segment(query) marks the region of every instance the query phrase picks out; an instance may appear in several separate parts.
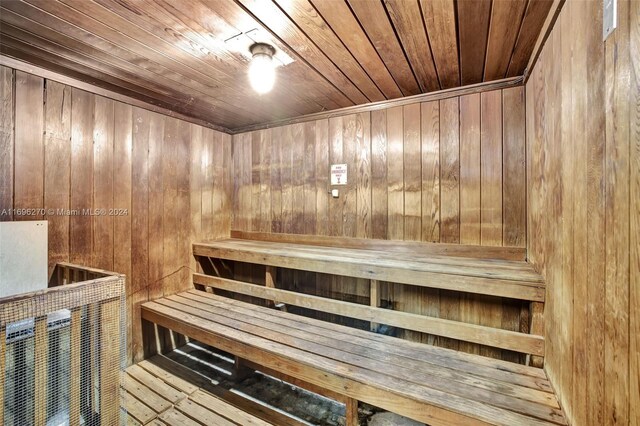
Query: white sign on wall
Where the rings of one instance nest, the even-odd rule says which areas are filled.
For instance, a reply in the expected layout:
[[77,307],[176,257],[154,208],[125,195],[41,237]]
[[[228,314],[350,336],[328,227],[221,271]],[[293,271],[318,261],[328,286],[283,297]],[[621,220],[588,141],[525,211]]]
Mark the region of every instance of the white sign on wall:
[[331,167],[331,185],[347,185],[347,164],[332,164]]

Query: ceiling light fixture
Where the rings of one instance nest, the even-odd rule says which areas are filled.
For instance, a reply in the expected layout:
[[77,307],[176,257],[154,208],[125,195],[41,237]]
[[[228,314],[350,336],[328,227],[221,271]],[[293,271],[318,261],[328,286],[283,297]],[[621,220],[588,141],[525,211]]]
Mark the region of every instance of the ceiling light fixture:
[[276,66],[273,57],[276,52],[274,47],[265,43],[254,43],[249,49],[252,55],[251,62],[249,68],[249,80],[252,87],[257,93],[262,94],[268,93],[273,87],[275,80],[276,74],[275,70]]

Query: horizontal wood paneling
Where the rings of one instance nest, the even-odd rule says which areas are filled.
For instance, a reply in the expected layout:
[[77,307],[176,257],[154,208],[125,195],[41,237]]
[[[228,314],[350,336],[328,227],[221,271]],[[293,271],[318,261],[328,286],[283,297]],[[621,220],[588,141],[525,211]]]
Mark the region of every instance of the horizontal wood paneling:
[[[0,7],[0,53],[101,87],[231,130],[317,112],[391,99],[523,74],[546,18],[552,8],[552,0],[486,0],[466,1],[444,0],[202,0],[194,2],[119,0],[22,0],[4,2]],[[277,69],[278,79],[272,92],[257,97],[246,81],[249,45],[254,42],[267,42],[294,61]]]
[[638,61],[640,50],[640,7],[636,1],[618,1],[618,27],[606,41],[602,41],[602,5],[597,2],[567,1],[532,71],[526,86],[527,120],[527,152],[529,207],[527,214],[529,257],[545,277],[547,286],[545,313],[547,343],[545,367],[571,423],[577,425],[640,425],[639,321],[639,220],[640,214],[638,173],[640,158],[640,79]]
[[[329,119],[305,122],[303,132],[294,124],[233,135],[235,188],[233,229],[279,233],[306,233],[320,235],[457,243],[466,242],[496,246],[511,244],[520,247],[525,246],[525,181],[524,88],[517,87],[508,89],[338,116]],[[459,294],[389,284],[383,284],[383,299],[396,309],[457,319],[514,330],[520,330],[520,309],[518,302],[506,301],[503,307],[499,299],[468,300],[461,306]],[[364,280],[319,277],[311,282],[297,282],[298,288],[319,294],[337,294],[349,300],[368,298],[370,287]],[[329,164],[348,165],[348,185],[332,187],[328,184]],[[263,193],[269,193],[271,202],[269,215],[256,208]],[[264,148],[254,142],[269,139],[272,146]],[[339,189],[340,196],[333,199],[329,193],[332,188]],[[452,342],[440,338],[439,344],[451,346]],[[502,181],[507,173],[511,182]],[[297,160],[306,153],[305,160]]]
[[[77,262],[89,267],[105,268],[127,275],[128,361],[135,361],[143,358],[142,333],[139,304],[150,299],[190,288],[191,241],[227,236],[229,232],[231,136],[219,132],[118,102],[30,74],[0,66],[2,109],[0,135],[0,162],[3,173],[12,178],[1,183],[0,220],[27,220],[44,219],[49,221],[49,261],[50,271],[56,262],[67,261]],[[11,214],[13,209],[35,209],[44,209],[45,215],[29,216]],[[104,209],[91,216],[66,210]]]

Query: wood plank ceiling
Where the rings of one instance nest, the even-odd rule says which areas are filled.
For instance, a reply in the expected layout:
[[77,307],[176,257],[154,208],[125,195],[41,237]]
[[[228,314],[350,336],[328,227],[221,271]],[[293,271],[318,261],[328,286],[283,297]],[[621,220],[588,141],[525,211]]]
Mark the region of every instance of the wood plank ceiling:
[[[5,55],[233,130],[255,124],[343,107],[522,75],[553,2],[548,0],[169,0],[1,0],[0,5],[0,52]],[[248,58],[227,39],[256,29],[252,37],[270,43],[293,58],[294,62],[278,69],[278,79],[274,91],[258,97],[247,83]]]

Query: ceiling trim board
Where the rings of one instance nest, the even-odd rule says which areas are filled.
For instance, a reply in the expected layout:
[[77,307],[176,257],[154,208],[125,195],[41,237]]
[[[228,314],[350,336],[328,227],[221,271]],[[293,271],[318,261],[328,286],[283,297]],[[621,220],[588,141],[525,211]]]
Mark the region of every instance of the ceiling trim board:
[[378,110],[421,102],[427,102],[478,93],[521,86],[523,85],[523,77],[519,76],[465,86],[441,90],[395,99],[375,102],[322,112],[304,115],[297,117],[231,129],[231,134],[236,134],[293,124],[323,119],[327,119],[345,115]]
[[555,25],[556,20],[557,20],[566,0],[554,0],[551,10],[551,13],[548,14],[542,29],[539,35],[528,63],[523,74],[523,84],[526,84],[533,68],[544,46],[547,39]]

